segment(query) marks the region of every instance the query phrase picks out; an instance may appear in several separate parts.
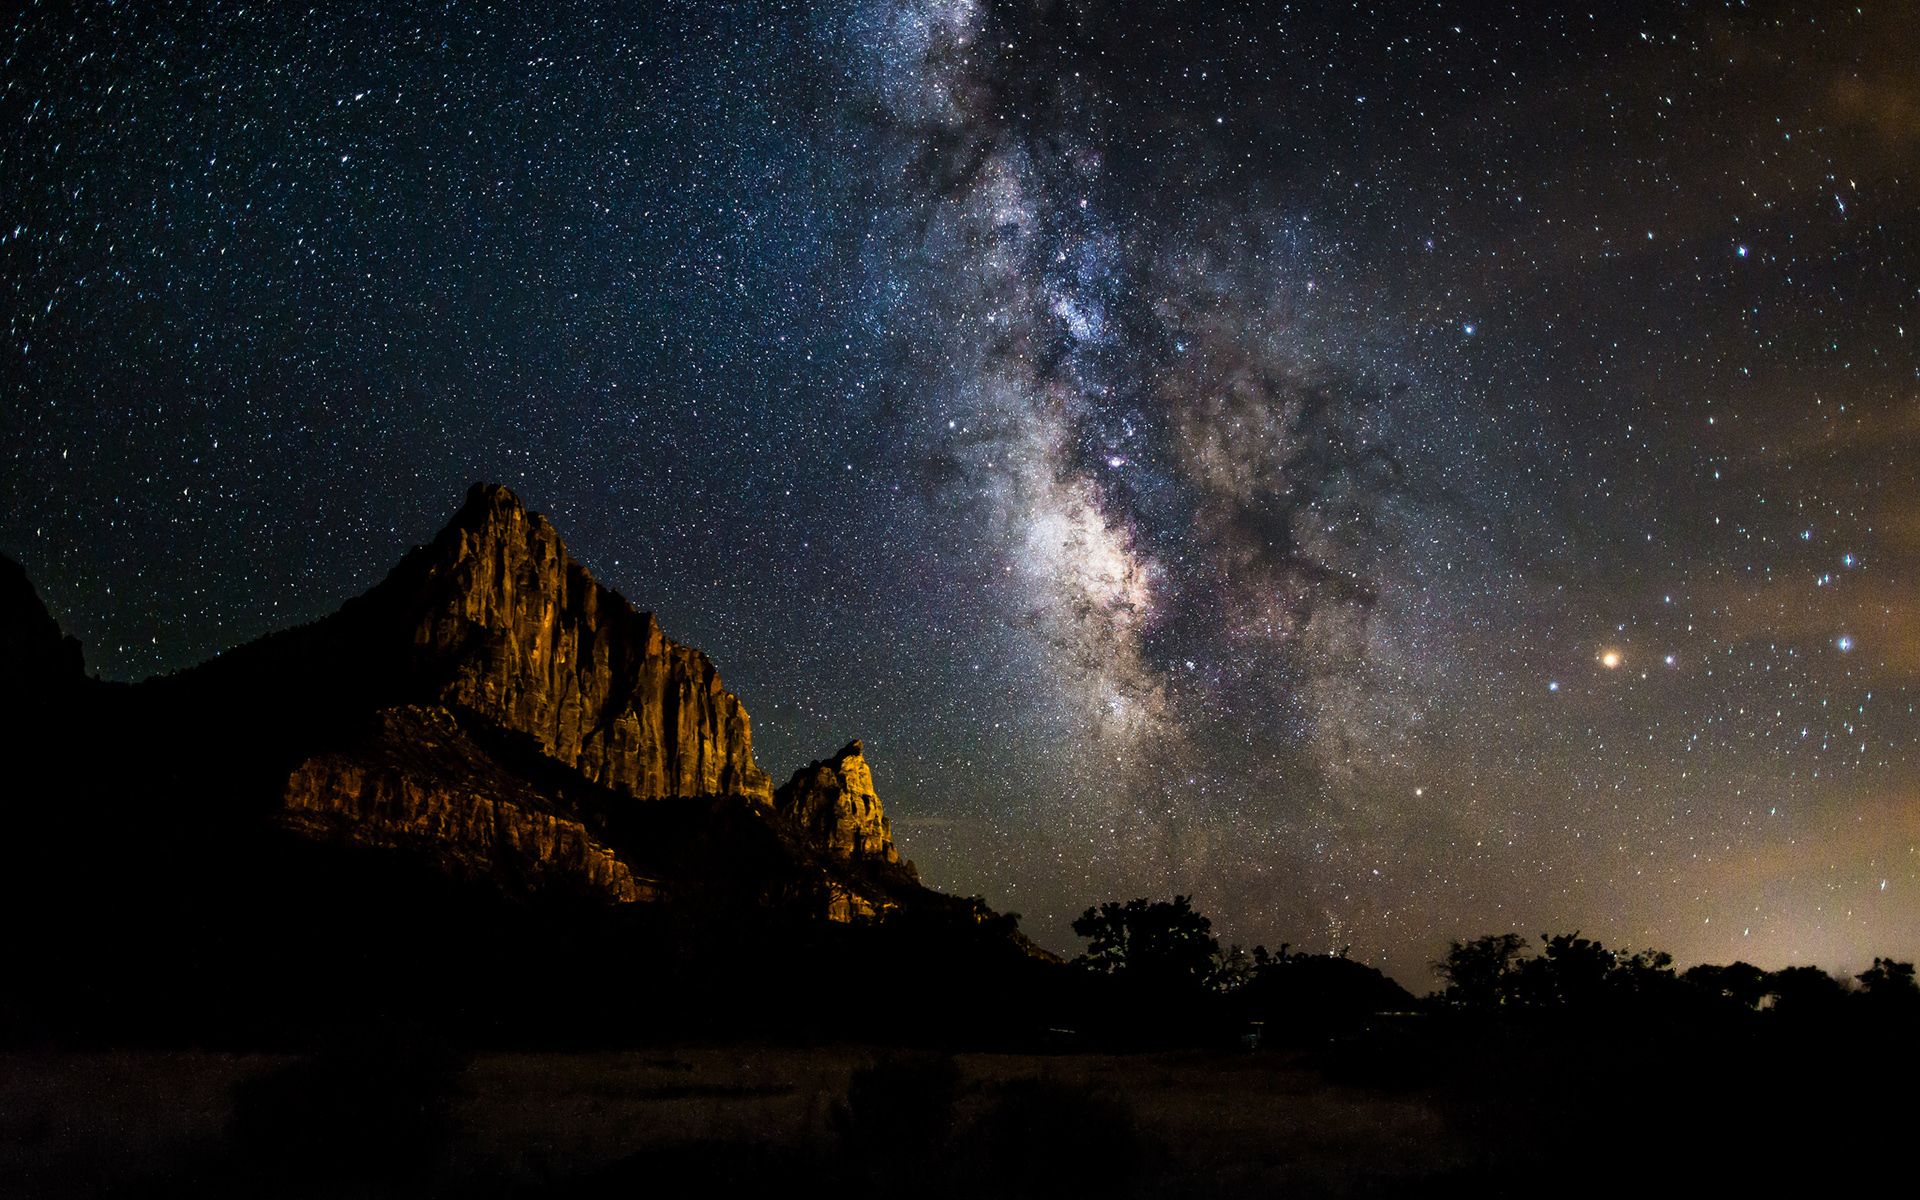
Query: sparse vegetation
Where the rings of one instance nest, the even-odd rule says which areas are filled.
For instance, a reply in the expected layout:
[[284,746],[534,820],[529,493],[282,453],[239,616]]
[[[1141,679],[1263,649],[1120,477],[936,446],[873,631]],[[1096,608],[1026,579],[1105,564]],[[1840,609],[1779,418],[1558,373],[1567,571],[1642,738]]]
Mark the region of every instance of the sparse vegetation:
[[[1451,944],[1425,1000],[1346,955],[1220,948],[1207,918],[1182,898],[1101,905],[1087,922],[1103,949],[1073,966],[1032,957],[986,926],[1003,919],[970,902],[864,928],[751,924],[729,914],[675,934],[708,947],[700,953],[652,932],[655,979],[728,1001],[701,1043],[672,1042],[668,1025],[625,1027],[626,1052],[602,1041],[589,1052],[485,1053],[471,1047],[551,1033],[532,1027],[457,1025],[468,1050],[429,1025],[376,1024],[237,1071],[227,1106],[169,1149],[94,1168],[122,1194],[278,1194],[294,1175],[307,1194],[575,1197],[714,1194],[995,1196],[1525,1193],[1546,1186],[1577,1194],[1595,1180],[1565,1176],[1564,1130],[1628,1151],[1637,1169],[1663,1181],[1753,1187],[1769,1178],[1783,1146],[1891,1145],[1914,1114],[1911,1098],[1821,1088],[1838,1064],[1868,1062],[1887,1079],[1908,1079],[1920,1058],[1913,964],[1882,958],[1849,981],[1806,966],[1768,972],[1744,963],[1676,970],[1666,954],[1612,949],[1582,935],[1493,934]],[[14,1055],[0,1186],[30,1179],[20,1164],[61,1161],[66,1114],[105,1095],[97,1086],[66,1086],[60,1108],[32,1105],[32,1080],[52,1059]],[[610,934],[603,929],[548,949],[568,961]],[[1037,1054],[1036,1028],[1072,1028],[1073,1040]],[[864,1029],[867,1046],[803,1046],[822,1036]],[[962,974],[976,977],[973,991],[935,996]],[[105,1128],[117,1115],[82,1119],[72,1128]],[[989,1020],[958,1018],[997,1005]]]

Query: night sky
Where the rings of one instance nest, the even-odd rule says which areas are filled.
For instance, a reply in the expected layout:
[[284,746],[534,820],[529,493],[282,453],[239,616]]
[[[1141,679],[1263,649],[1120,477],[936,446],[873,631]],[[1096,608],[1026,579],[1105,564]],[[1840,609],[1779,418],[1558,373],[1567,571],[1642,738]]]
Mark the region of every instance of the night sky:
[[0,551],[20,560],[102,678],[137,680],[333,610],[438,530],[473,480],[503,481],[554,521],[577,559],[716,663],[753,717],[758,759],[776,778],[861,736],[899,841],[930,885],[1017,911],[1039,942],[1072,951],[1071,917],[1101,900],[1189,892],[1228,941],[1342,949],[1423,991],[1447,938],[1568,931],[1697,960],[1856,969],[1920,946],[1920,7],[1910,4],[1246,4],[874,2],[462,5],[36,4],[0,39]]

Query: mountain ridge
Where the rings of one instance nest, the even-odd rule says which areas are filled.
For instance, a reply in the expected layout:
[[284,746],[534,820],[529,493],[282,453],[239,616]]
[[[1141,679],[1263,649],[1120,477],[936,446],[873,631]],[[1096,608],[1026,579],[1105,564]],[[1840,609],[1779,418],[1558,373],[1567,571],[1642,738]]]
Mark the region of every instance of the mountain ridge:
[[[83,680],[78,641],[62,636],[19,567],[6,563],[7,637],[21,644],[22,688],[36,691],[58,676],[126,700],[151,728],[144,757],[186,760],[175,768],[223,776],[207,793],[229,796],[228,813],[331,844],[408,849],[470,883],[487,877],[513,895],[552,889],[618,903],[702,890],[717,850],[692,863],[647,841],[664,836],[636,805],[737,799],[760,827],[751,856],[767,866],[760,901],[793,903],[834,921],[876,917],[899,906],[894,893],[924,891],[896,851],[859,742],[797,771],[779,798],[752,754],[750,719],[705,653],[670,641],[651,612],[640,612],[569,556],[555,527],[501,484],[476,483],[434,540],[405,554],[379,583],[326,616],[231,648],[196,666],[129,686]],[[653,878],[662,863],[681,865],[683,887]]]
[[25,914],[14,959],[28,985],[0,1000],[0,1028],[117,1029],[113,1036],[275,1041],[291,1029],[323,1029],[403,1013],[482,1039],[637,1039],[724,1028],[865,1037],[876,1029],[977,1030],[1022,1020],[1006,989],[1058,993],[1057,960],[979,899],[932,892],[898,852],[859,740],[798,770],[777,790],[753,757],[750,720],[705,653],[681,645],[570,558],[553,526],[502,486],[477,484],[435,540],[406,554],[380,583],[321,618],[232,648],[194,667],[131,685],[86,678],[78,643],[62,634],[21,570],[0,563],[0,638],[12,648],[0,736],[0,901]]
[[[359,844],[404,840],[464,877],[485,865],[520,890],[540,880],[622,902],[660,894],[662,884],[635,885],[647,835],[620,832],[636,816],[628,805],[738,798],[795,860],[766,891],[790,899],[807,891],[794,877],[816,877],[819,885],[804,906],[836,921],[872,917],[897,906],[891,891],[918,886],[901,864],[863,759],[847,768],[867,781],[863,803],[837,809],[830,801],[807,804],[797,820],[784,816],[766,772],[753,760],[750,719],[705,653],[670,641],[652,614],[638,611],[571,558],[553,525],[501,485],[477,484],[432,543],[408,553],[381,582],[331,615],[272,641],[237,648],[209,664],[211,676],[257,674],[256,657],[270,659],[272,675],[333,676],[332,691],[350,696],[345,708],[373,709],[371,730],[358,737],[330,737],[289,772],[276,819],[284,828]],[[413,754],[404,743],[433,740],[462,747],[454,756]]]

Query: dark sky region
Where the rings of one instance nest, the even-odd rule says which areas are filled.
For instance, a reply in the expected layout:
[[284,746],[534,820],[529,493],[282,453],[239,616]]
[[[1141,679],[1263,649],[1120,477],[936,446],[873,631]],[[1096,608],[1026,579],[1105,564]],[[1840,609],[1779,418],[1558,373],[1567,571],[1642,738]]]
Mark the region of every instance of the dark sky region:
[[776,777],[862,736],[901,843],[932,885],[1019,911],[1041,943],[1070,951],[1072,915],[1102,899],[1190,892],[1230,941],[1343,948],[1423,990],[1446,938],[1564,930],[1697,960],[1850,967],[1920,952],[1920,8],[1908,3],[1270,4],[924,2],[294,5],[251,3],[34,5],[13,18],[0,49],[1,551],[20,559],[103,678],[136,680],[333,609],[440,527],[473,479],[502,480],[555,521],[579,559],[717,664],[754,717],[758,757]]

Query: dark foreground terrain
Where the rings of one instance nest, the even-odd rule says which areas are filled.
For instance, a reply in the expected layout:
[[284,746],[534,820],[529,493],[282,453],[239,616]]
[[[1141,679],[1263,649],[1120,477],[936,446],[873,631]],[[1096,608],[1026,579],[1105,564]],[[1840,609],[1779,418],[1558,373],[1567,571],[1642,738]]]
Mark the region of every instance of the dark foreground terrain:
[[946,1053],[851,1046],[667,1045],[618,1051],[463,1053],[416,1031],[341,1036],[303,1053],[242,1054],[201,1051],[15,1050],[0,1057],[0,1193],[11,1197],[274,1196],[612,1197],[745,1195],[1216,1196],[1775,1194],[1802,1179],[1822,1193],[1905,1194],[1914,1125],[1914,1047],[1843,1031],[1753,1029],[1698,1036],[1454,1023],[1422,1017],[1385,1019],[1367,1031],[1316,1045],[1148,1052]]

